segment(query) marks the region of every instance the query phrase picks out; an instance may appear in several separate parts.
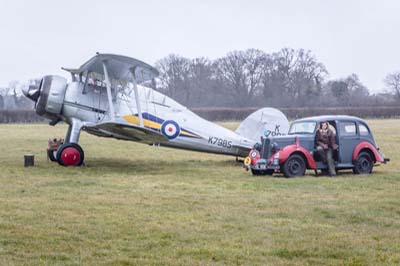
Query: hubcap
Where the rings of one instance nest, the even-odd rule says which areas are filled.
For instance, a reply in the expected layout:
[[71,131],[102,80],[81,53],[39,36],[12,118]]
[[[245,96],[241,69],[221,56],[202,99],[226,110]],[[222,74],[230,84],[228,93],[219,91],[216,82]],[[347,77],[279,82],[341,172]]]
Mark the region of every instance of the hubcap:
[[290,171],[294,174],[297,174],[299,171],[301,167],[300,163],[296,160],[291,160],[289,166]]
[[79,152],[76,148],[72,147],[68,147],[62,151],[61,158],[64,164],[64,165],[68,166],[73,165],[77,165],[79,162],[81,157]]
[[368,172],[369,170],[370,165],[369,161],[365,158],[364,157],[360,159],[359,169],[363,172]]

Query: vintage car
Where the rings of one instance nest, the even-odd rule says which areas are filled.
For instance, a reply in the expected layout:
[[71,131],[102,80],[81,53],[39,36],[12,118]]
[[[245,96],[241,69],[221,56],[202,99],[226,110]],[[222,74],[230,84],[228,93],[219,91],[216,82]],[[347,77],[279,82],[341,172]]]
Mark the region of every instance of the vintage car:
[[336,134],[336,142],[338,145],[338,149],[334,151],[335,169],[352,169],[355,174],[370,174],[375,164],[384,163],[390,160],[382,154],[376,144],[370,129],[365,121],[359,118],[352,116],[344,116],[318,116],[305,118],[294,121],[291,125],[287,135],[273,138],[261,138],[261,143],[257,143],[246,158],[244,162],[246,170],[250,169],[253,175],[271,175],[275,172],[281,172],[285,177],[304,176],[306,169],[313,169],[317,175],[319,170],[322,172],[327,171],[327,164],[321,160],[315,151],[315,140],[317,129],[321,122],[327,121],[332,129]]

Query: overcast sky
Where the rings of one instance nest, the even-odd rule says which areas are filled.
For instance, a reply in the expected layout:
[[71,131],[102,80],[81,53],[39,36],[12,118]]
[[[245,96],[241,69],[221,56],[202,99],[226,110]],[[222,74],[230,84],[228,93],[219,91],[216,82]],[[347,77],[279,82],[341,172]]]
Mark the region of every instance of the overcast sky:
[[170,53],[174,53],[190,58],[204,56],[213,59],[224,56],[229,51],[256,48],[269,53],[277,51],[284,47],[310,49],[320,62],[324,63],[332,78],[344,77],[352,73],[358,74],[362,82],[373,92],[383,91],[382,80],[386,74],[400,69],[400,1],[313,0],[291,1],[234,0],[220,1],[215,0],[189,1],[112,0],[74,1],[38,0],[34,1],[10,0],[0,0],[0,87],[7,86],[11,80],[23,80],[49,74],[59,74],[69,77],[59,67],[78,67],[97,52],[121,54],[137,58],[151,64]]

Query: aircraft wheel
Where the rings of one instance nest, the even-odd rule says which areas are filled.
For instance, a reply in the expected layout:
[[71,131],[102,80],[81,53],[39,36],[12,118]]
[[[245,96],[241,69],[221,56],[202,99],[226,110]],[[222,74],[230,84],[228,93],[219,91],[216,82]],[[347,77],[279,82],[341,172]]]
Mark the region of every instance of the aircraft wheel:
[[361,152],[358,157],[353,169],[353,173],[356,174],[368,174],[372,172],[373,166],[373,162],[369,153],[365,152]]
[[83,150],[78,144],[74,143],[68,143],[64,144],[58,149],[57,154],[57,160],[60,165],[65,166],[81,166],[83,162],[84,158],[84,154]]
[[285,177],[289,177],[302,176],[305,174],[306,166],[305,162],[302,156],[301,156],[297,154],[293,154],[286,160],[281,169]]
[[57,162],[57,150],[48,150],[47,153],[48,159],[49,157],[50,161],[55,162]]

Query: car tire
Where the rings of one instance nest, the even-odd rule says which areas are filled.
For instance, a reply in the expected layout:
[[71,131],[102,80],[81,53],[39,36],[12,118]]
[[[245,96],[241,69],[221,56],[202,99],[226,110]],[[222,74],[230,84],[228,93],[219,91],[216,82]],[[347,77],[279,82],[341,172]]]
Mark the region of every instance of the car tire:
[[56,158],[57,154],[57,150],[48,150],[47,153],[47,155],[50,160],[50,161],[55,162],[57,162],[57,156]]
[[304,176],[306,168],[306,164],[302,156],[297,154],[293,154],[286,160],[282,166],[281,171],[283,172],[284,176],[288,178],[298,176]]
[[374,164],[374,163],[369,153],[367,152],[361,152],[358,156],[358,157],[354,165],[353,172],[355,174],[370,174],[372,171]]

